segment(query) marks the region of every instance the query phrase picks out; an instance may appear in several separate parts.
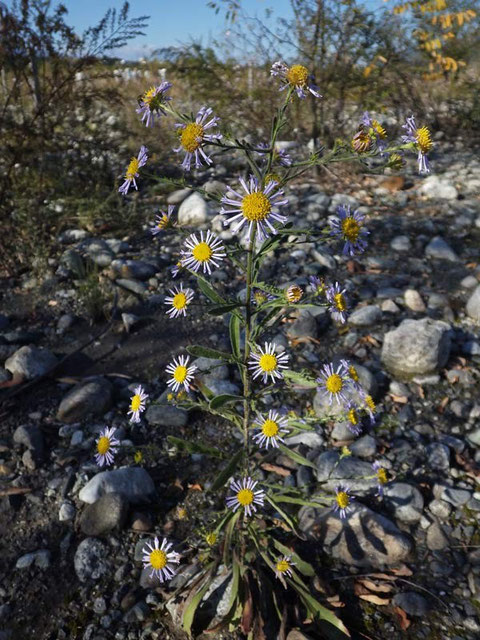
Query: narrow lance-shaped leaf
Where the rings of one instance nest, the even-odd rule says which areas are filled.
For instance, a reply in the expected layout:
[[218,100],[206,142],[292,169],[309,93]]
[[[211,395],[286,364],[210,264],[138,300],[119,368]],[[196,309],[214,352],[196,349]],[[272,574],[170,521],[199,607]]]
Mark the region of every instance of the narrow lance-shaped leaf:
[[225,485],[228,480],[234,473],[243,455],[243,449],[239,449],[230,460],[226,466],[219,474],[211,486],[209,491],[213,492],[216,491],[225,486]]

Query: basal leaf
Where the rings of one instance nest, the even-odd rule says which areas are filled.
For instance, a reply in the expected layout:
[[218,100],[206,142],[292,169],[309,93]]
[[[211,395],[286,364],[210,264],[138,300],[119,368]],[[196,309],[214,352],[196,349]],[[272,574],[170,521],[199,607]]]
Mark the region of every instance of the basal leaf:
[[239,449],[230,460],[226,466],[219,474],[211,486],[209,491],[214,492],[225,486],[225,484],[228,480],[234,473],[243,455],[243,449]]
[[186,347],[187,352],[191,355],[197,357],[204,357],[212,359],[219,359],[228,362],[232,362],[235,360],[231,354],[214,349],[197,345],[191,345]]
[[312,378],[304,374],[293,371],[288,369],[283,371],[283,374],[285,378],[291,381],[295,384],[301,385],[301,386],[310,388],[314,388],[318,386],[318,383]]
[[224,454],[220,451],[212,447],[197,443],[188,441],[174,436],[168,435],[167,440],[172,444],[176,446],[180,451],[184,451],[188,453],[202,453],[214,457],[219,458],[223,458]]
[[244,398],[241,396],[227,394],[223,394],[215,397],[209,402],[210,409],[215,410],[229,403],[238,402],[243,402]]
[[294,451],[287,446],[283,445],[284,444],[279,443],[279,447],[284,454],[289,457],[294,461],[304,466],[310,467],[317,470],[317,466],[312,462],[300,454]]

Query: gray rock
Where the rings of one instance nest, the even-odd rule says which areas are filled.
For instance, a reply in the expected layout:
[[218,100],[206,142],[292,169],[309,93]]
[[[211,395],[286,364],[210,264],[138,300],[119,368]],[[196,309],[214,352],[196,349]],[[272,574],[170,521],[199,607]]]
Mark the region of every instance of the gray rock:
[[446,241],[440,236],[436,236],[429,242],[425,249],[425,255],[428,257],[444,260],[455,262],[459,260],[458,256]]
[[439,551],[444,549],[449,546],[448,539],[445,534],[440,524],[434,521],[427,530],[427,534],[426,541],[428,549],[432,551]]
[[216,395],[240,395],[240,388],[238,385],[227,380],[219,380],[210,378],[208,382],[208,388]]
[[167,204],[177,205],[184,201],[192,192],[188,187],[183,189],[177,190],[168,195],[167,200]]
[[70,423],[77,422],[91,415],[103,416],[110,408],[112,404],[113,387],[109,381],[100,376],[94,378],[88,379],[74,386],[66,395],[62,400],[57,411],[57,419],[63,422]]
[[180,226],[198,226],[206,222],[208,218],[208,207],[207,203],[200,194],[194,192],[185,199],[180,205],[178,212],[178,222]]
[[63,502],[60,507],[59,512],[59,522],[68,522],[73,520],[76,514],[76,510],[74,506],[69,502]]
[[91,504],[97,501],[102,495],[115,492],[123,494],[131,503],[137,503],[146,500],[155,493],[154,483],[146,470],[138,467],[128,467],[109,471],[104,471],[96,474],[82,489],[79,494],[79,499],[84,502]]
[[466,307],[466,311],[469,317],[470,317],[480,323],[480,285],[476,287],[476,288],[471,296],[468,301]]
[[301,432],[292,437],[286,438],[286,442],[287,446],[293,446],[301,444],[313,449],[322,447],[325,442],[324,438],[321,435],[314,431],[301,431]]
[[417,488],[409,484],[401,482],[395,482],[386,485],[384,488],[384,498],[386,507],[390,510],[396,519],[406,523],[413,524],[417,522],[421,519],[424,506],[423,496]]
[[351,325],[360,327],[369,326],[373,325],[381,320],[382,315],[382,311],[378,306],[374,305],[366,305],[355,310],[348,318],[348,323]]
[[432,469],[442,471],[447,471],[450,467],[450,451],[447,445],[437,443],[433,443],[426,446],[427,462]]
[[392,604],[401,608],[409,615],[421,617],[427,615],[430,610],[429,602],[421,595],[415,592],[403,592],[395,594],[392,600]]
[[473,445],[477,447],[480,447],[480,427],[467,434],[467,438],[469,442]]
[[305,338],[316,338],[318,333],[318,328],[317,321],[314,315],[311,314],[308,309],[301,309],[293,323],[287,325],[286,334],[290,339]]
[[337,193],[332,196],[329,207],[329,213],[335,214],[339,205],[349,205],[354,211],[359,205],[359,201],[354,197],[347,194]]
[[136,280],[124,278],[120,278],[116,280],[115,279],[115,283],[122,288],[135,294],[141,296],[145,294],[147,290],[147,285],[143,282]]
[[452,512],[452,506],[447,502],[441,499],[435,499],[430,502],[428,508],[432,514],[439,518],[441,520],[447,520]]
[[383,301],[381,305],[381,309],[383,312],[392,313],[399,313],[400,309],[396,303],[392,300],[388,299]]
[[81,246],[90,259],[96,264],[102,268],[110,265],[115,255],[105,240],[101,238],[89,238],[84,241]]
[[390,247],[395,251],[400,252],[409,252],[411,249],[411,242],[409,237],[404,235],[399,235],[401,236],[396,236],[392,239],[390,243]]
[[23,346],[12,354],[6,361],[4,367],[13,375],[21,376],[26,380],[30,380],[43,375],[58,363],[57,357],[49,351],[32,346]]
[[126,520],[129,505],[128,501],[123,494],[111,492],[103,495],[94,503],[88,505],[83,511],[81,515],[79,524],[82,532],[89,536],[99,536],[115,529],[121,530]]
[[5,369],[1,367],[0,368],[0,383],[6,382],[12,379],[12,376],[10,372]]
[[62,255],[59,262],[62,267],[67,270],[66,275],[73,274],[73,276],[79,279],[83,279],[86,274],[86,270],[84,261],[80,253],[73,249],[67,249]]
[[107,559],[108,550],[105,544],[95,538],[89,537],[83,540],[77,548],[74,558],[74,566],[77,576],[81,582],[85,582],[90,579],[97,580],[107,573],[109,569]]
[[44,453],[44,438],[42,432],[37,426],[29,425],[20,425],[15,431],[13,437],[13,441],[18,444],[20,444],[31,450],[34,457],[38,460],[43,459]]
[[336,269],[336,262],[334,257],[328,253],[328,251],[323,247],[319,246],[311,251],[311,255],[315,260],[319,264],[327,269],[332,270]]
[[303,507],[299,514],[299,529],[310,539],[316,540],[324,551],[333,557],[353,566],[381,568],[387,566],[394,566],[407,560],[413,549],[413,542],[410,537],[400,531],[388,518],[374,512],[367,507],[359,503],[353,503],[350,511],[344,522],[332,509],[318,509],[311,507]]
[[187,424],[188,418],[188,412],[183,409],[170,405],[150,404],[145,413],[145,418],[148,423],[152,425],[163,426],[183,427]]
[[468,502],[472,496],[472,491],[465,489],[449,487],[445,487],[441,494],[441,499],[442,499],[456,507],[462,506]]
[[349,447],[353,455],[362,458],[366,458],[376,455],[377,445],[375,438],[368,434],[359,438]]
[[57,333],[62,334],[66,331],[73,326],[77,319],[75,315],[68,313],[62,315],[59,319],[57,323],[57,328],[56,326]]
[[349,427],[350,422],[346,421],[337,422],[334,427],[331,433],[331,439],[339,441],[346,441],[354,439],[355,435]]
[[50,565],[50,560],[51,556],[50,551],[46,549],[42,549],[37,551],[26,554],[20,557],[17,561],[15,567],[17,569],[23,569],[28,568],[34,565],[41,569],[47,569]]
[[430,175],[424,179],[420,186],[419,191],[421,194],[430,199],[437,199],[456,200],[458,197],[458,192],[454,185],[444,178],[442,178],[437,175]]
[[317,468],[314,473],[324,489],[333,490],[340,484],[348,487],[358,495],[362,495],[374,493],[378,487],[375,478],[366,479],[374,474],[371,464],[354,457],[350,456],[340,459],[340,454],[335,451],[327,451],[320,454],[314,461]]
[[83,240],[88,237],[88,232],[83,229],[68,229],[61,233],[58,237],[58,241],[62,244],[72,244],[76,242],[79,242]]
[[406,306],[410,309],[415,312],[426,312],[426,306],[420,294],[417,290],[413,289],[407,289],[404,293],[404,298]]
[[380,358],[388,370],[396,376],[408,378],[417,375],[433,373],[445,365],[448,360],[451,342],[450,337],[450,326],[444,322],[426,318],[419,320],[405,319],[397,328],[386,333]]
[[138,280],[147,280],[154,275],[159,270],[156,266],[144,261],[139,260],[121,259],[115,259],[111,264],[111,268],[116,278],[117,277]]
[[192,366],[196,367],[199,373],[199,378],[203,381],[207,376],[211,379],[223,380],[228,379],[228,368],[222,360],[204,357],[199,357],[192,362]]
[[328,396],[322,391],[318,390],[314,396],[313,407],[316,414],[319,418],[326,419],[328,418],[337,419],[345,415],[345,410],[342,405],[334,401],[330,405]]

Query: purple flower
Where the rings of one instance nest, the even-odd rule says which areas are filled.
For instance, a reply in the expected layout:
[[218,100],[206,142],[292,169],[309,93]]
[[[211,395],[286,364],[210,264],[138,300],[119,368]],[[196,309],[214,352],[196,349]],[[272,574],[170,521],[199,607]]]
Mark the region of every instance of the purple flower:
[[377,495],[383,496],[384,490],[384,485],[388,483],[388,479],[387,472],[384,466],[380,462],[376,461],[372,464],[377,480]]
[[145,165],[148,159],[148,148],[142,145],[136,158],[132,157],[125,174],[125,181],[118,190],[123,196],[127,194],[129,189],[132,184],[137,191],[138,189],[136,179],[139,175],[139,169]]
[[345,296],[346,290],[341,288],[340,284],[338,282],[326,289],[326,297],[329,304],[329,310],[335,320],[343,324],[346,323],[348,307]]
[[365,216],[357,211],[351,212],[349,205],[340,205],[337,209],[336,216],[329,222],[332,229],[331,234],[342,238],[345,242],[343,253],[352,256],[356,253],[361,253],[367,248],[367,242],[362,238],[370,233],[363,226]]
[[369,136],[375,143],[376,146],[381,155],[386,155],[384,151],[387,145],[386,140],[386,132],[382,125],[376,119],[372,119],[368,111],[365,111],[362,118],[362,123],[364,128],[366,129]]
[[203,167],[202,158],[208,166],[212,164],[212,160],[207,156],[202,147],[205,142],[213,142],[222,138],[220,133],[205,134],[207,130],[217,126],[219,119],[218,117],[214,117],[208,120],[213,111],[211,108],[203,107],[198,111],[195,121],[187,124],[176,124],[180,137],[180,146],[174,149],[175,152],[185,151],[185,156],[181,166],[186,171],[190,171],[191,163],[194,157],[196,169]]
[[307,96],[306,90],[314,96],[318,98],[322,97],[319,92],[319,88],[312,83],[312,77],[309,73],[307,68],[302,65],[293,65],[289,67],[281,61],[278,61],[273,64],[270,71],[271,75],[279,77],[283,80],[283,84],[280,90],[283,90],[287,87],[292,87],[295,91],[300,99],[305,99]]
[[245,516],[251,516],[253,512],[257,511],[257,505],[263,507],[265,492],[262,490],[254,490],[258,482],[253,480],[251,477],[245,477],[241,480],[232,480],[231,483],[230,488],[234,493],[234,495],[227,497],[226,500],[227,507],[231,509],[235,512],[239,507],[243,507]]
[[402,135],[402,142],[413,144],[418,153],[417,156],[418,168],[420,173],[430,173],[430,164],[427,155],[428,152],[432,149],[433,145],[429,129],[426,127],[417,128],[414,117],[413,115],[406,119],[406,124],[401,127],[406,130],[406,135]]
[[345,393],[351,390],[351,383],[348,375],[348,371],[341,361],[336,370],[334,368],[333,363],[324,365],[320,375],[316,380],[319,385],[319,389],[323,391],[329,398],[329,403],[330,405],[335,398],[338,404],[347,404],[347,398]]
[[336,494],[335,501],[336,499],[335,511],[339,512],[340,518],[345,519],[349,510],[351,506],[351,502],[355,499],[349,492],[349,488],[341,485],[336,487]]
[[160,213],[156,215],[155,221],[155,225],[151,231],[152,235],[154,236],[164,231],[171,226],[170,220],[175,208],[174,205],[168,205],[167,212],[160,210]]
[[140,97],[138,101],[139,106],[136,110],[136,113],[142,115],[141,121],[145,123],[147,127],[154,126],[155,116],[160,119],[161,115],[166,115],[166,111],[164,109],[165,104],[172,98],[164,94],[171,88],[172,84],[168,82],[162,82],[159,86],[155,87],[153,86]]

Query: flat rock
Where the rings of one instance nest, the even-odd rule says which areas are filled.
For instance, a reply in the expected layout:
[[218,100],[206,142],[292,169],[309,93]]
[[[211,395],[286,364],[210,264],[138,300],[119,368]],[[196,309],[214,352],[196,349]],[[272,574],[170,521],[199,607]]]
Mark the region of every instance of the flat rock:
[[110,265],[115,255],[114,253],[105,240],[101,238],[90,238],[83,241],[81,247],[93,262],[102,268]]
[[420,294],[417,290],[413,289],[407,289],[404,294],[404,298],[406,306],[410,309],[415,312],[426,312],[426,306]]
[[392,604],[399,607],[405,611],[408,615],[421,617],[426,615],[431,610],[428,602],[421,594],[414,592],[403,592],[395,594],[392,600]]
[[480,323],[480,285],[476,287],[476,288],[471,296],[467,302],[466,307],[466,311],[469,317]]
[[435,199],[456,200],[458,197],[458,192],[455,186],[450,182],[444,178],[442,178],[437,175],[430,175],[424,179],[419,188],[419,192],[426,197],[430,199]]
[[425,249],[425,255],[428,257],[455,262],[459,260],[458,256],[455,252],[445,240],[441,236],[436,236],[429,242]]
[[97,539],[92,537],[87,537],[78,545],[74,558],[74,566],[77,576],[81,582],[85,582],[90,579],[97,580],[107,573],[109,569],[107,559],[108,549],[104,543]]
[[77,422],[90,415],[102,416],[108,411],[112,404],[113,387],[107,379],[100,376],[89,380],[79,383],[72,388],[61,401],[56,416],[59,421],[70,423]]
[[132,503],[137,503],[148,500],[155,492],[154,483],[147,471],[140,467],[128,467],[109,471],[104,471],[96,474],[81,490],[79,494],[79,499],[84,502],[91,504],[96,502],[99,498],[105,494],[112,493],[120,493]]
[[384,488],[384,500],[387,508],[396,519],[406,523],[413,524],[421,520],[424,504],[423,496],[417,488],[412,485],[401,482],[395,482],[386,485]]
[[82,513],[79,522],[82,532],[89,536],[99,536],[115,529],[120,530],[123,526],[127,516],[129,504],[127,499],[123,494],[113,492],[104,494],[95,502],[87,506]]
[[116,277],[139,280],[147,280],[151,277],[154,276],[158,269],[156,266],[144,261],[139,260],[121,259],[115,259],[111,264],[111,269]]
[[359,503],[353,503],[347,518],[343,520],[331,509],[318,509],[311,507],[302,508],[299,515],[299,528],[310,539],[318,541],[320,548],[333,557],[353,566],[380,568],[397,565],[406,561],[414,549],[411,537],[403,533],[386,517],[371,510],[367,507]]
[[336,451],[331,450],[321,453],[314,461],[316,468],[314,472],[318,482],[322,483],[322,489],[333,491],[340,484],[348,487],[354,492],[359,495],[373,494],[377,488],[377,483],[375,478],[366,479],[366,476],[373,476],[374,472],[370,463],[359,459],[353,456],[344,457],[340,459],[340,454]]
[[206,222],[208,218],[208,207],[207,203],[200,194],[194,192],[185,199],[180,205],[178,212],[178,222],[180,226],[198,226]]
[[407,378],[417,375],[427,374],[436,372],[447,363],[450,352],[451,341],[450,334],[450,325],[442,321],[438,321],[427,318],[419,320],[406,319],[396,328],[386,333],[381,354],[381,359],[387,369],[394,375]]
[[46,349],[42,349],[32,346],[23,346],[12,354],[5,362],[4,368],[14,375],[22,376],[26,380],[30,380],[42,375],[58,363],[56,356]]
[[188,418],[188,412],[184,409],[169,405],[152,404],[148,406],[145,414],[145,418],[148,423],[152,425],[163,426],[183,427],[187,424]]
[[360,327],[369,326],[373,325],[381,320],[382,314],[382,310],[378,306],[374,305],[366,305],[355,310],[348,318],[348,323],[351,325]]

